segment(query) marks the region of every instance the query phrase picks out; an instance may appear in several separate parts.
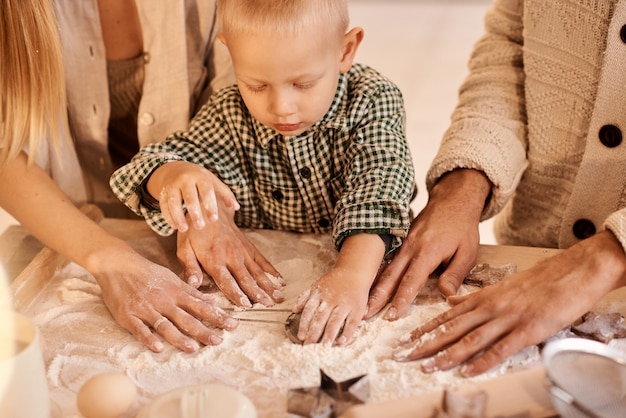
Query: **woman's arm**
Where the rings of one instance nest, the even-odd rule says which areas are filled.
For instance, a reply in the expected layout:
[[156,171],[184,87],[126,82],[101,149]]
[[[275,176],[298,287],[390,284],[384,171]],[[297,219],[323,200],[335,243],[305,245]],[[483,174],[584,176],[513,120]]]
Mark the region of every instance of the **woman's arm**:
[[202,293],[183,282],[173,272],[142,257],[123,241],[111,235],[81,212],[46,174],[36,165],[28,166],[26,154],[21,153],[18,157],[0,169],[0,204],[27,229],[47,246],[88,270],[95,278],[102,290],[104,302],[119,323],[153,351],[160,351],[164,346],[149,327],[162,317],[169,319],[159,327],[158,332],[165,340],[185,351],[192,352],[199,348],[198,342],[205,344],[218,344],[222,339],[200,321],[206,321],[215,326],[230,330],[235,329],[237,322],[222,311],[208,303]]

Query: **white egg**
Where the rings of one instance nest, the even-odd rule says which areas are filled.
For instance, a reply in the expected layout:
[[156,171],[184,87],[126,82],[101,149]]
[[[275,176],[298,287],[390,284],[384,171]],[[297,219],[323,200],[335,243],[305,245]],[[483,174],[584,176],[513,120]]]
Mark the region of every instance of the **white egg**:
[[80,389],[77,395],[77,405],[78,409],[83,416],[87,418],[117,418],[126,413],[135,400],[137,392],[137,388],[128,376],[122,373],[113,372],[96,375],[87,380]]

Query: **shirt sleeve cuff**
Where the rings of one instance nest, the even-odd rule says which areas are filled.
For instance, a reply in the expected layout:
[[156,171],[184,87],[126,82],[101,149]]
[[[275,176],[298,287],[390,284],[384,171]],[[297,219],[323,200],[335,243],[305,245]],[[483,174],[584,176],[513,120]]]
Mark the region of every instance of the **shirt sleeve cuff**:
[[[481,121],[470,121],[457,123],[449,129],[439,151],[427,173],[426,184],[428,192],[444,174],[458,168],[473,169],[484,172],[493,185],[490,196],[486,203],[481,220],[485,220],[500,212],[515,190],[527,166],[526,153],[521,143],[513,133],[496,125]],[[475,138],[483,138],[480,142]]]
[[148,177],[141,183],[141,203],[146,207],[151,210],[160,211],[160,204],[158,200],[151,195],[147,189],[147,183],[150,177]]

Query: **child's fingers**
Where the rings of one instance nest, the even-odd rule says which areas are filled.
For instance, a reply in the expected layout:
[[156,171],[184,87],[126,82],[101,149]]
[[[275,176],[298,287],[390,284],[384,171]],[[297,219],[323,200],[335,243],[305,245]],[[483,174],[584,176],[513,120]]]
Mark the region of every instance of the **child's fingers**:
[[361,321],[362,316],[357,315],[352,311],[345,321],[343,329],[337,341],[337,345],[344,345],[350,342],[356,332]]
[[319,297],[313,292],[309,297],[302,309],[302,313],[300,319],[299,327],[297,336],[301,340],[305,342],[307,341],[310,332],[310,328],[317,311],[321,303]]
[[221,199],[226,205],[234,210],[240,210],[240,205],[232,191],[228,186],[223,183],[216,177],[213,183],[213,187],[215,195]]
[[[308,329],[305,337],[303,340],[305,345],[306,344],[318,343],[321,339],[326,327],[329,317],[331,313],[331,308],[326,302],[322,300],[315,311],[314,314],[309,323]],[[300,333],[297,334],[300,336]]]
[[187,231],[188,227],[182,205],[182,197],[179,190],[177,188],[169,189],[165,188],[161,191],[159,199],[161,210],[163,215],[166,220],[173,228],[183,232]]
[[215,192],[210,182],[202,182],[197,185],[197,190],[200,197],[201,202],[202,206],[206,212],[209,221],[214,222],[218,220],[218,207]]
[[309,299],[311,291],[311,290],[310,286],[309,288],[302,292],[299,296],[293,309],[293,312],[296,313],[302,312],[303,309],[305,305]]
[[175,224],[174,220],[170,213],[168,205],[163,201],[160,204],[161,213],[166,222],[173,228],[175,229],[179,229]]
[[[196,229],[200,230],[204,228],[205,224],[204,216],[198,193],[199,193],[195,183],[189,183],[184,185],[181,189],[182,193],[182,199],[184,202],[186,209],[191,221]],[[182,212],[182,204],[180,208]]]
[[321,342],[325,344],[332,344],[335,340],[341,331],[344,326],[348,312],[340,306],[336,306],[332,311],[328,318]]

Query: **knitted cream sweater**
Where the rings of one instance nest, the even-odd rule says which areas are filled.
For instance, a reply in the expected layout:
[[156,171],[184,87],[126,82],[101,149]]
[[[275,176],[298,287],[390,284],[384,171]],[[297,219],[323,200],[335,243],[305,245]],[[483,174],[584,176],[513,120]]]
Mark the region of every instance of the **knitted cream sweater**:
[[[497,240],[504,244],[567,248],[578,241],[573,232],[574,225],[579,218],[592,221],[597,231],[607,228],[614,233],[626,249],[626,33],[626,0],[495,0],[485,19],[486,34],[476,44],[469,63],[470,73],[460,90],[460,99],[438,153],[427,175],[427,188],[431,188],[441,175],[457,167],[475,168],[484,171],[493,184],[493,194],[483,213],[483,220],[499,213],[495,225]],[[607,141],[619,137],[620,131],[625,135],[620,145]],[[608,137],[602,128],[608,125],[613,128]]]

